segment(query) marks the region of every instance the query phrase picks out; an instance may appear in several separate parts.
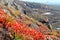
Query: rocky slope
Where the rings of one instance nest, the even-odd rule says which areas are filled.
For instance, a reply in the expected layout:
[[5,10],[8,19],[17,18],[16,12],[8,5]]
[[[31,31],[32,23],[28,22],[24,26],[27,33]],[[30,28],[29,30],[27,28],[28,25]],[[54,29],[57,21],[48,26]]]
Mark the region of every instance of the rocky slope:
[[[7,1],[6,0],[0,0],[2,2],[0,3],[0,28],[3,28],[1,29],[2,32],[0,33],[3,34],[4,33],[4,35],[3,36],[1,35],[2,36],[2,39],[1,40],[4,40],[4,38],[7,40],[7,38],[6,35],[10,36],[8,37],[8,40],[59,40],[60,39],[60,32],[56,30],[53,30],[51,24],[50,24],[48,19],[49,17],[43,16],[47,14],[51,14],[52,15],[51,13],[46,13],[46,14],[43,14],[43,11],[45,13],[46,11],[49,11],[45,9],[47,7],[43,8],[44,6],[42,6],[43,9],[45,10],[40,9],[41,7],[39,6],[36,7],[36,5],[35,5],[36,3],[33,3],[33,4],[30,3],[28,2],[16,1],[16,0],[13,0],[11,1],[11,0],[7,0]],[[6,33],[4,33],[5,31]],[[10,32],[11,34],[9,34]],[[42,13],[41,10],[42,10]],[[31,5],[33,5],[31,6]],[[33,6],[35,6],[33,7]],[[39,12],[37,13],[37,12]],[[5,26],[3,27],[3,26]],[[38,8],[39,8],[39,9]],[[40,12],[41,12],[41,13]],[[46,20],[47,19],[47,20]],[[7,31],[7,32],[6,32]],[[7,34],[8,33],[8,34]]]
[[48,19],[50,21],[48,22],[52,24],[50,25],[52,25],[54,29],[59,28],[60,28],[59,24],[60,22],[60,13],[59,6],[51,5],[44,4],[36,3],[27,2],[19,1],[20,0],[16,1],[17,0],[13,1],[20,6],[22,7],[22,11],[27,15],[30,17],[31,17],[41,22],[43,22],[40,20],[44,20],[43,21]]

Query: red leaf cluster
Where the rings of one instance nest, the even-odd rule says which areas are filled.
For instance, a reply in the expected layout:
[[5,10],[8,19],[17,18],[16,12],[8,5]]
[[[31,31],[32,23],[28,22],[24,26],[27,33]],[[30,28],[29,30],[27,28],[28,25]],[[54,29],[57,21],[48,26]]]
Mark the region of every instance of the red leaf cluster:
[[[5,24],[7,29],[12,32],[16,32],[18,35],[18,37],[20,33],[21,34],[27,35],[33,37],[34,40],[44,40],[45,36],[44,34],[36,30],[29,27],[23,23],[21,22],[19,22],[15,19],[10,22],[7,22],[9,18],[7,19],[5,18],[8,17],[10,16],[8,15],[0,8],[0,22],[6,23]],[[6,16],[6,17],[5,17],[5,16]]]

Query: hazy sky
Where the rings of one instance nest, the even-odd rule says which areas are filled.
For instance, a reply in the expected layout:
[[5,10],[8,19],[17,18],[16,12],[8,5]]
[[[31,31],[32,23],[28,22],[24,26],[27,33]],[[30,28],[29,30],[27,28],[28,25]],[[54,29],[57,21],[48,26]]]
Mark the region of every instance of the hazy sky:
[[52,4],[60,4],[60,0],[26,0],[24,1],[35,2],[41,3]]

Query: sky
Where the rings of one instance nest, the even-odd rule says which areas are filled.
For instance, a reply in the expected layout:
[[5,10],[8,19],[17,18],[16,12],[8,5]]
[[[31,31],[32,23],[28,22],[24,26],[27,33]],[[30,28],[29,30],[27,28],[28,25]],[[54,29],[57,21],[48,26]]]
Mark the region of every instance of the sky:
[[25,0],[23,1],[34,2],[40,3],[49,4],[59,4],[60,6],[60,0]]

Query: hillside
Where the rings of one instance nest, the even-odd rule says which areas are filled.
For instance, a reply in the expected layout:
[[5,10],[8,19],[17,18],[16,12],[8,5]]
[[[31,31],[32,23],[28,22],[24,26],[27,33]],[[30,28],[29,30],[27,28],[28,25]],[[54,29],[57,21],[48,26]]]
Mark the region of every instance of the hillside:
[[[14,1],[15,3],[22,7],[22,11],[27,15],[39,21],[49,19],[49,23],[51,23],[54,27],[53,28],[56,28],[54,29],[59,28],[60,28],[60,26],[57,25],[60,25],[59,23],[60,21],[60,8],[59,10],[60,7],[59,6],[51,5],[44,4],[36,3],[27,2],[21,1]],[[49,14],[44,14],[46,13],[51,13]],[[57,27],[55,27],[55,26],[56,26]]]
[[57,8],[55,11],[55,7],[52,7],[54,6],[44,4],[36,3],[32,2],[34,3],[30,2],[26,2],[17,0],[6,0],[8,1],[4,0],[0,0],[1,4],[0,2],[0,40],[60,40],[60,29],[59,28],[60,24],[59,26],[60,22],[60,18],[59,20],[60,16],[58,15],[60,15],[58,11],[57,12]]

